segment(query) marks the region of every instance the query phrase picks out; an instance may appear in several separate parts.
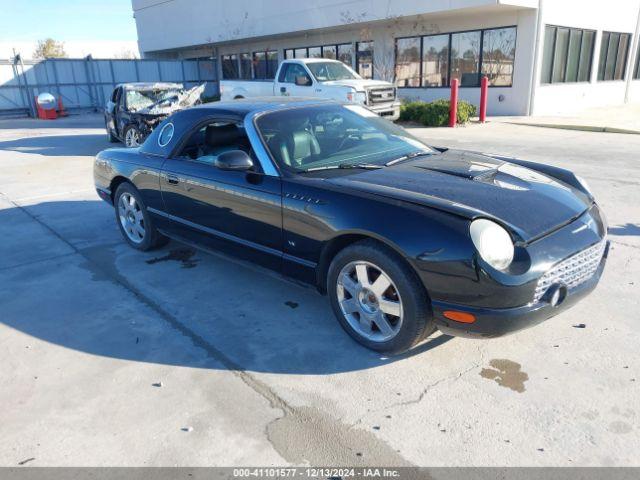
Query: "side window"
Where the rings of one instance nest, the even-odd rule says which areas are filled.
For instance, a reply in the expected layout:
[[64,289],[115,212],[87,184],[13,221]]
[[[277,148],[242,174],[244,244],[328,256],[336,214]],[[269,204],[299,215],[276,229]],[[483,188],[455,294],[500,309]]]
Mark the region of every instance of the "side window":
[[278,82],[283,83],[285,82],[285,77],[289,68],[291,64],[287,63],[283,63],[281,67],[280,72],[278,78]]
[[111,100],[113,103],[117,103],[119,96],[120,89],[119,87],[115,89],[114,90],[112,94],[111,99]]
[[241,150],[247,152],[255,161],[255,157],[251,148],[250,143],[243,126],[242,123],[223,121],[211,121],[194,132],[189,139],[178,156],[182,159],[208,164],[213,166],[218,155],[225,152],[236,150]]
[[286,72],[284,82],[289,83],[296,84],[296,77],[306,77],[309,81],[309,85],[311,84],[309,76],[303,66],[299,64],[290,64]]

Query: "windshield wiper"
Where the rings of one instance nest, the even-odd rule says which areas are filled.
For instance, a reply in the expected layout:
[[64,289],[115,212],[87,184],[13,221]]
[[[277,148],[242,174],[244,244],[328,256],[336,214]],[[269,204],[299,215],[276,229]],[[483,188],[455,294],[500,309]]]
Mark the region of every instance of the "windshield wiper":
[[390,161],[385,164],[385,166],[391,166],[406,160],[411,159],[422,156],[429,156],[433,154],[433,152],[420,151],[416,151]]
[[303,170],[303,172],[308,172],[324,170],[337,169],[379,169],[383,168],[383,165],[372,164],[362,163],[342,163],[337,165],[331,165],[311,168]]

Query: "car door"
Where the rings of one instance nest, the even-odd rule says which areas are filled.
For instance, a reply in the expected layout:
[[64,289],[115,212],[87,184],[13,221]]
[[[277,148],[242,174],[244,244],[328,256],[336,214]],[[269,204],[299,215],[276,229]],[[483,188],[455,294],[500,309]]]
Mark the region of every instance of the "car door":
[[307,70],[302,64],[296,63],[287,63],[283,64],[278,77],[278,83],[275,90],[281,94],[279,95],[287,96],[308,97],[313,96],[313,81],[311,76]]
[[105,116],[106,128],[112,132],[113,134],[118,135],[115,119],[117,115],[117,107],[118,101],[121,93],[122,87],[116,87],[112,93],[110,98],[105,107]]
[[128,125],[129,121],[129,115],[126,106],[126,89],[121,86],[117,99],[114,114],[114,121],[117,133],[119,137],[123,138],[123,134],[124,128]]
[[[165,210],[171,216],[173,232],[184,239],[224,251],[277,270],[281,270],[282,244],[282,211],[281,182],[279,176],[267,173],[251,147],[242,123],[232,122],[226,118],[217,118],[198,125],[178,152],[166,160],[161,171],[160,181]],[[205,142],[206,129],[218,125],[230,124],[236,125],[242,132],[238,139],[220,147],[217,152],[202,152]],[[234,171],[218,169],[215,165],[216,153],[242,148],[253,157],[254,169],[250,171]]]

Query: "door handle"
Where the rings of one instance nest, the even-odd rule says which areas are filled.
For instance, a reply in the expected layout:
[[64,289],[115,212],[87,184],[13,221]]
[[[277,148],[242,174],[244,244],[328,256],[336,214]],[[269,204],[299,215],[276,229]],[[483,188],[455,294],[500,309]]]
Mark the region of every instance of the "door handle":
[[179,182],[179,181],[178,177],[174,175],[168,174],[166,177],[168,183],[171,184],[177,185]]

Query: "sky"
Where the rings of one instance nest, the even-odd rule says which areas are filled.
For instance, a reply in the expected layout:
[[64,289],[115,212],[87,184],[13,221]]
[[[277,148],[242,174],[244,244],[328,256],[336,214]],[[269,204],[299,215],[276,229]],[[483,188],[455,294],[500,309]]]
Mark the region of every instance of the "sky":
[[81,57],[91,54],[95,57],[110,57],[128,50],[138,56],[136,28],[131,4],[131,0],[0,0],[0,59],[5,59],[12,55],[13,48],[22,53],[23,58],[31,58],[38,40],[49,37],[64,42],[67,54],[71,57]]

